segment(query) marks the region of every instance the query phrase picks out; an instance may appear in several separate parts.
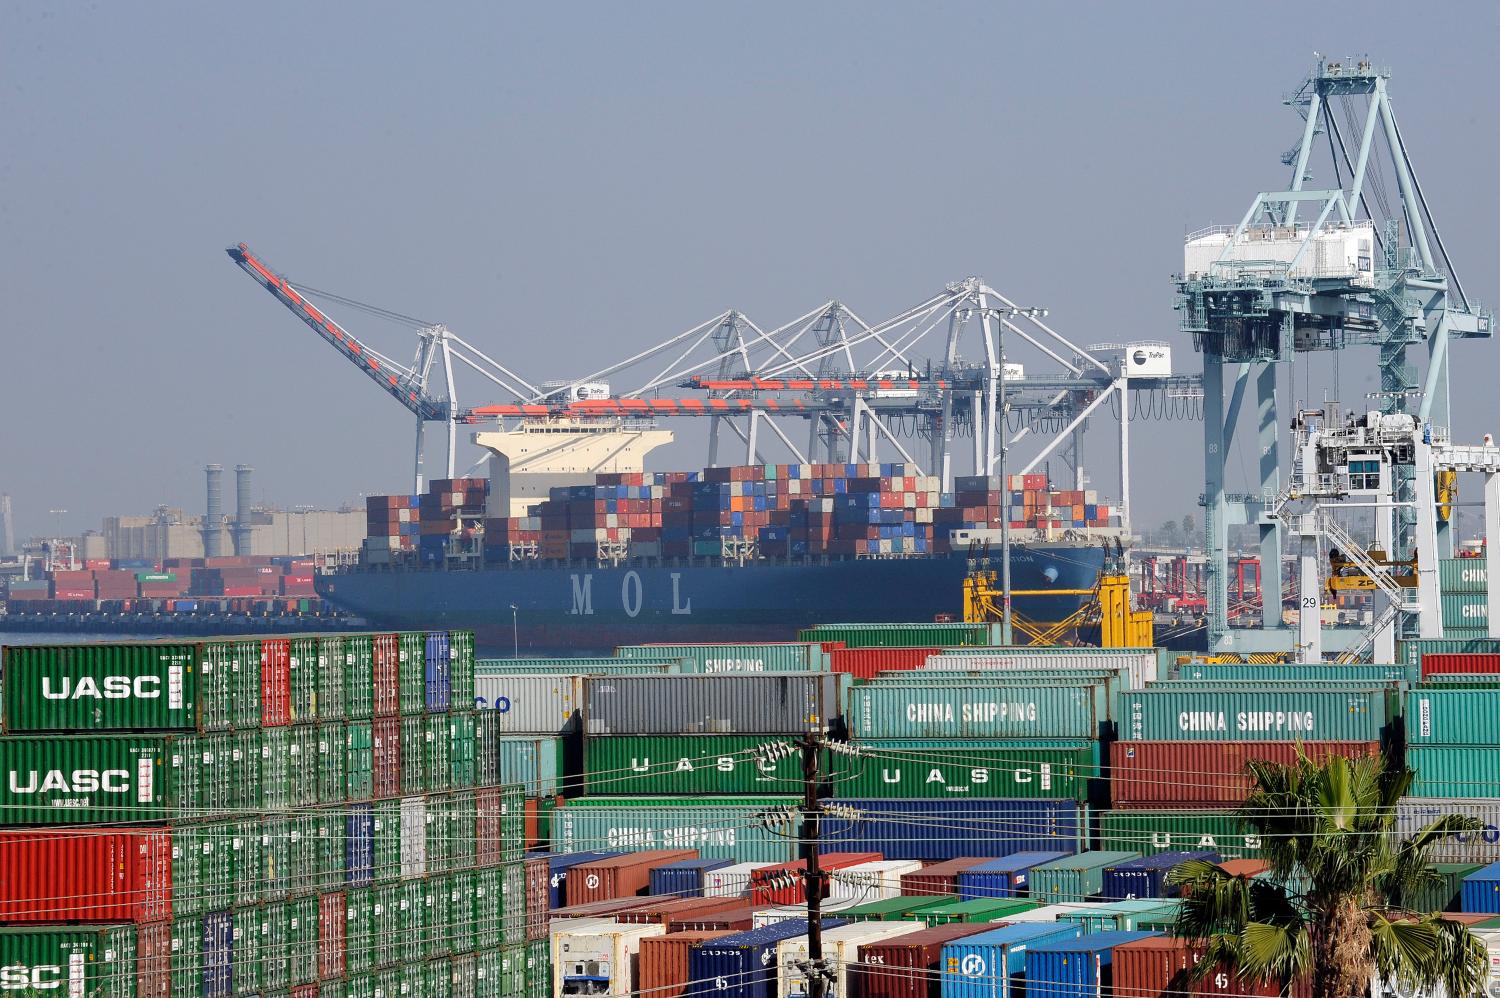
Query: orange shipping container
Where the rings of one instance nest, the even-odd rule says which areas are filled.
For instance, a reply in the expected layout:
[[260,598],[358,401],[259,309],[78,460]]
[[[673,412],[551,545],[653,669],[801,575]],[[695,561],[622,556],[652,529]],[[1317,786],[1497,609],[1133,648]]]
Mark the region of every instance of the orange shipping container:
[[[1276,984],[1253,984],[1227,972],[1213,972],[1187,992],[1173,979],[1197,964],[1203,953],[1203,943],[1185,939],[1157,936],[1131,941],[1115,947],[1112,954],[1113,994],[1144,998],[1189,994],[1196,998],[1272,998],[1280,993]],[[1311,994],[1310,978],[1304,978],[1293,984],[1291,991],[1293,998],[1308,998]]]
[[578,866],[570,870],[566,885],[566,902],[570,906],[608,899],[634,896],[643,893],[648,886],[650,870],[656,866],[687,859],[699,858],[698,850],[654,850],[633,853]]
[[639,993],[657,998],[680,998],[687,990],[690,950],[694,944],[732,934],[731,930],[680,932],[662,936],[645,938],[640,941],[636,982]]

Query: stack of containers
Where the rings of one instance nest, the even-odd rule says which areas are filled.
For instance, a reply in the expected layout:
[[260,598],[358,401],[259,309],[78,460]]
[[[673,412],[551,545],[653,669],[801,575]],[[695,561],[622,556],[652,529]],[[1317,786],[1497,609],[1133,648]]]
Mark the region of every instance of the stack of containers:
[[1432,681],[1412,686],[1406,695],[1406,716],[1407,765],[1416,773],[1409,795],[1416,798],[1489,798],[1500,796],[1500,783],[1496,783],[1500,760],[1500,675],[1471,675],[1451,674],[1431,675]]
[[1438,563],[1443,634],[1446,640],[1488,639],[1488,614],[1487,559],[1482,557],[1440,559]]
[[598,849],[653,849],[673,845],[700,849],[702,857],[773,863],[795,858],[795,839],[763,816],[785,816],[802,791],[801,761],[790,743],[808,732],[840,736],[847,679],[827,672],[601,675],[580,677],[584,797],[569,800],[554,813],[552,847],[564,852]]
[[427,563],[442,563],[453,540],[470,538],[482,533],[481,521],[484,515],[490,480],[484,478],[436,479],[418,500],[419,524],[417,549],[420,560]]
[[1281,679],[1276,669],[1297,671],[1336,667],[1262,665],[1256,679],[1166,679],[1126,695],[1120,731],[1110,753],[1110,794],[1113,810],[1100,815],[1098,848],[1146,853],[1205,848],[1229,858],[1255,857],[1257,843],[1232,812],[1252,787],[1246,764],[1250,759],[1292,763],[1300,750],[1316,760],[1335,755],[1352,758],[1378,754],[1394,736],[1399,713],[1396,683],[1370,679]]
[[[451,990],[496,996],[507,974],[525,981],[525,888],[521,863],[521,788],[500,788],[477,776],[473,713],[450,709],[472,696],[472,635],[438,632],[6,648],[4,662],[0,810],[0,964],[69,967],[70,988],[157,997],[177,992],[219,998],[292,990],[301,996]],[[92,925],[42,928],[64,920]]]
[[367,534],[363,549],[370,563],[388,562],[391,551],[415,551],[420,534],[421,520],[420,495],[385,495],[366,497]]

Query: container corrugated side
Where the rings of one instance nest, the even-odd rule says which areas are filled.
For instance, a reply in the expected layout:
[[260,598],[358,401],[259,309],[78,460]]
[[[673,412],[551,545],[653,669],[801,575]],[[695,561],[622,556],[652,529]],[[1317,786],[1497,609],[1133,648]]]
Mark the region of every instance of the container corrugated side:
[[831,728],[841,717],[847,677],[828,674],[769,673],[765,674],[586,677],[583,681],[583,725],[589,734],[747,734],[820,732]]
[[615,650],[619,658],[677,659],[683,662],[683,672],[704,673],[769,672],[829,672],[829,655],[820,642],[780,642],[748,644],[654,644],[621,646]]
[[517,736],[498,736],[495,743],[497,755],[498,777],[500,783],[523,785],[526,797],[550,797],[558,795],[563,769],[563,740],[556,737]]
[[728,858],[748,862],[783,862],[796,857],[794,840],[768,831],[756,816],[768,808],[790,807],[797,798],[766,798],[733,799],[679,797],[675,798],[629,798],[607,803],[597,797],[571,801],[554,811],[552,847],[558,851],[624,850],[631,851],[671,848],[698,849],[703,858]]
[[10,975],[24,973],[26,987],[43,994],[56,988],[69,995],[83,995],[89,998],[137,998],[136,933],[134,926],[111,925],[94,927],[0,928],[0,967],[7,968],[7,988],[21,990]]
[[1487,560],[1483,558],[1445,558],[1438,561],[1440,589],[1443,593],[1486,593],[1488,588],[1487,579]]
[[1455,745],[1500,745],[1500,688],[1480,689],[1448,689],[1425,686],[1411,689],[1406,698],[1406,736],[1408,744]]
[[1115,743],[1110,750],[1110,800],[1114,806],[1158,806],[1185,804],[1232,807],[1242,803],[1252,788],[1252,780],[1245,766],[1253,759],[1286,764],[1294,764],[1300,752],[1317,762],[1335,755],[1350,759],[1381,754],[1379,742],[1132,741]]
[[582,675],[502,675],[483,673],[476,675],[476,706],[487,712],[486,719],[492,721],[493,730],[501,734],[533,734],[552,735],[567,734],[576,728],[578,711],[582,704]]
[[860,739],[889,738],[1066,738],[1091,739],[1099,737],[1107,715],[1100,703],[1100,690],[1090,686],[1036,686],[1012,685],[978,688],[971,685],[915,685],[878,682],[854,687],[849,693],[848,724],[851,734]]
[[127,831],[106,830],[66,831],[56,829],[0,831],[0,922],[82,921],[135,923],[169,919],[172,913],[173,888],[172,835],[166,828],[140,828]]
[[1038,670],[1101,669],[1119,673],[1128,678],[1128,688],[1138,689],[1157,679],[1158,658],[1155,649],[1039,648],[987,648],[983,649],[947,649],[929,658],[923,668],[1022,672]]
[[[763,750],[769,740],[758,735],[660,735],[638,736],[612,735],[586,738],[583,745],[585,793],[613,795],[672,795],[764,793],[783,794],[795,791],[802,779],[800,759],[789,755],[767,764]],[[823,770],[827,771],[828,753],[823,753]]]
[[1495,654],[1500,653],[1500,639],[1476,636],[1460,638],[1406,640],[1397,642],[1397,658],[1400,663],[1411,665],[1419,665],[1423,654],[1480,653]]
[[1484,865],[1500,861],[1500,795],[1482,798],[1465,796],[1461,798],[1427,798],[1403,797],[1397,804],[1396,832],[1405,839],[1412,836],[1449,813],[1475,818],[1482,826],[1479,830],[1439,839],[1433,843],[1429,856],[1435,862],[1469,862]]
[[854,821],[844,816],[823,818],[824,834],[843,850],[880,852],[888,859],[946,860],[964,856],[1002,856],[1026,850],[1075,851],[1087,843],[1088,808],[1071,801],[1014,799],[946,801],[926,799],[838,799],[837,804],[859,815]]
[[1030,946],[1052,940],[1076,939],[1081,933],[1079,925],[1055,924],[1015,924],[960,938],[944,945],[939,966],[941,994],[949,998],[1010,998],[1013,985],[1024,978],[1026,951]]
[[210,705],[205,716],[195,644],[147,642],[3,647],[0,672],[6,679],[0,689],[0,728],[9,733],[55,731],[228,729],[230,717],[218,704]]
[[1315,688],[1238,689],[1225,687],[1201,689],[1157,688],[1129,693],[1119,731],[1120,740],[1181,741],[1266,740],[1379,741],[1396,715],[1391,692],[1385,689],[1323,691]]
[[1084,936],[1072,941],[1056,941],[1031,947],[1026,954],[1027,998],[1080,998],[1113,994],[1108,984],[1113,947],[1151,934],[1128,932],[1107,932]]
[[865,758],[854,774],[838,783],[838,794],[854,797],[1009,798],[1040,797],[1089,801],[1090,783],[1100,775],[1100,742],[1092,740],[991,740],[869,739],[858,743]]
[[803,629],[798,634],[799,641],[840,642],[850,648],[895,647],[986,646],[998,643],[993,639],[999,629],[999,625],[959,623],[831,623]]
[[198,807],[193,753],[179,750],[179,736],[153,735],[125,736],[77,736],[64,739],[43,737],[9,736],[0,738],[0,814],[8,825],[69,824],[162,821]]
[[1099,812],[1096,845],[1100,850],[1134,852],[1144,856],[1161,852],[1205,849],[1217,852],[1226,859],[1256,858],[1260,855],[1261,838],[1232,811],[1198,810],[1112,810]]
[[[1156,936],[1121,944],[1114,949],[1112,959],[1112,987],[1116,995],[1152,995],[1173,993],[1183,973],[1196,967],[1204,957],[1204,946],[1185,939]],[[1277,985],[1244,980],[1221,966],[1193,986],[1192,994],[1204,998],[1278,998],[1280,991]],[[1293,986],[1291,993],[1296,998],[1311,998],[1310,979],[1304,978]]]
[[1344,665],[1297,663],[1244,664],[1199,663],[1192,662],[1172,666],[1170,678],[1198,680],[1210,684],[1216,681],[1241,682],[1245,681],[1278,680],[1306,681],[1329,680],[1370,681],[1377,683],[1411,681],[1417,678],[1418,672],[1414,667],[1400,664],[1381,664],[1355,663]]
[[534,674],[557,675],[644,675],[680,673],[684,671],[681,658],[648,658],[639,656],[630,658],[605,657],[553,658],[538,657],[496,658],[479,659],[476,666],[477,675],[515,675]]
[[1102,887],[1103,872],[1106,868],[1138,858],[1141,853],[1132,851],[1106,850],[1083,852],[1034,867],[1031,872],[1030,897],[1044,904],[1077,904],[1099,893]]

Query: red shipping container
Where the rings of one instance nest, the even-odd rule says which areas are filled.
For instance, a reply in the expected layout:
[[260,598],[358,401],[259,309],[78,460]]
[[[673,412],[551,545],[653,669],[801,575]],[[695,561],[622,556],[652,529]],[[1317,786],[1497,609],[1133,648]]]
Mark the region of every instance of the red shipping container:
[[[1280,994],[1277,985],[1251,983],[1223,970],[1212,972],[1189,990],[1183,977],[1184,972],[1196,966],[1203,956],[1204,946],[1199,941],[1163,936],[1154,936],[1121,944],[1112,950],[1113,994],[1135,998],[1166,998],[1172,996],[1190,995],[1194,998],[1273,998]],[[1311,994],[1311,977],[1305,977],[1294,983],[1291,992],[1293,998],[1308,998]]]
[[290,989],[289,994],[289,998],[318,998],[320,991],[320,984],[313,983],[295,986]]
[[399,717],[377,717],[372,721],[373,777],[374,797],[385,798],[399,796],[401,792],[401,726]]
[[502,851],[501,833],[502,821],[502,802],[499,787],[475,789],[476,810],[475,841],[476,865],[483,868],[499,865]]
[[859,946],[858,963],[848,968],[851,990],[867,998],[938,998],[942,977],[940,963],[943,946],[952,940],[992,930],[998,926],[993,923],[949,923],[887,940]]
[[616,917],[619,922],[630,924],[666,924],[685,918],[710,915],[743,907],[746,900],[740,896],[724,897],[657,898],[654,903],[619,913]]
[[172,998],[172,927],[169,921],[139,925],[136,934],[136,983],[135,998]]
[[650,870],[656,866],[683,860],[700,858],[697,850],[652,850],[628,854],[574,867],[570,870],[566,883],[566,900],[570,906],[600,900],[633,896],[642,893],[648,887]]
[[342,978],[346,971],[347,935],[347,896],[342,893],[320,894],[319,906],[318,977],[325,980]]
[[377,634],[372,636],[373,668],[373,712],[376,717],[399,714],[399,644],[396,634]]
[[1486,653],[1460,653],[1430,654],[1420,656],[1420,670],[1423,677],[1441,674],[1491,674],[1500,673],[1500,654]]
[[526,937],[530,941],[548,938],[550,898],[550,864],[548,858],[527,859],[524,864],[525,882]]
[[261,641],[261,680],[262,726],[267,727],[290,725],[291,719],[290,641],[284,638],[268,638]]
[[956,882],[958,874],[988,860],[983,858],[971,857],[961,857],[928,866],[917,872],[903,875],[901,879],[901,894],[906,895],[932,896],[957,895],[957,886]]
[[[1203,742],[1130,741],[1114,743],[1111,749],[1111,800],[1115,807],[1200,806],[1233,806],[1243,802],[1252,785],[1244,766],[1251,758],[1289,764],[1296,759],[1299,742],[1241,741]],[[1300,742],[1301,748],[1316,762],[1334,755],[1350,758],[1379,754],[1378,742],[1325,742]]]
[[674,918],[667,923],[668,934],[692,931],[744,931],[753,928],[755,913],[764,910],[747,906],[707,914],[700,912]]
[[939,649],[929,648],[839,648],[830,651],[832,671],[849,674],[858,678],[868,679],[883,671],[920,669],[926,662],[928,656],[941,653]]
[[549,920],[603,918],[615,919],[625,913],[638,909],[653,908],[659,904],[659,899],[648,896],[631,896],[619,898],[608,898],[552,909],[549,914]]
[[[763,906],[774,905],[799,905],[806,902],[804,867],[802,860],[760,867],[751,872],[749,884],[752,903]],[[879,861],[884,858],[882,853],[831,852],[820,855],[820,867],[824,870],[836,870],[863,863]]]
[[0,921],[17,923],[71,921],[138,923],[169,919],[172,912],[172,847],[170,831],[159,828],[120,830],[16,830],[0,832]]
[[639,994],[653,998],[680,998],[687,990],[690,951],[693,945],[731,934],[728,930],[682,932],[641,939],[637,964],[636,983]]

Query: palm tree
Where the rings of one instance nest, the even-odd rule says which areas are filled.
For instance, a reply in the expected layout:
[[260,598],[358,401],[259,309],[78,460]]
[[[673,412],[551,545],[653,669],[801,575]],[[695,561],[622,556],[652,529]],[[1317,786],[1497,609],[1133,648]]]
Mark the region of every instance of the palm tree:
[[1444,838],[1480,827],[1473,818],[1449,814],[1404,840],[1395,831],[1397,801],[1410,786],[1414,773],[1375,756],[1349,760],[1335,755],[1315,763],[1300,750],[1291,765],[1254,760],[1247,765],[1254,787],[1238,813],[1260,837],[1262,857],[1272,866],[1264,880],[1233,876],[1212,862],[1192,860],[1174,870],[1169,881],[1186,888],[1175,934],[1206,941],[1204,956],[1191,975],[1198,980],[1221,966],[1248,982],[1276,984],[1286,996],[1293,982],[1310,975],[1313,998],[1365,998],[1373,976],[1428,990],[1440,983],[1453,998],[1480,994],[1488,967],[1485,945],[1461,924],[1408,907],[1424,885],[1437,879],[1427,860],[1432,847]]

